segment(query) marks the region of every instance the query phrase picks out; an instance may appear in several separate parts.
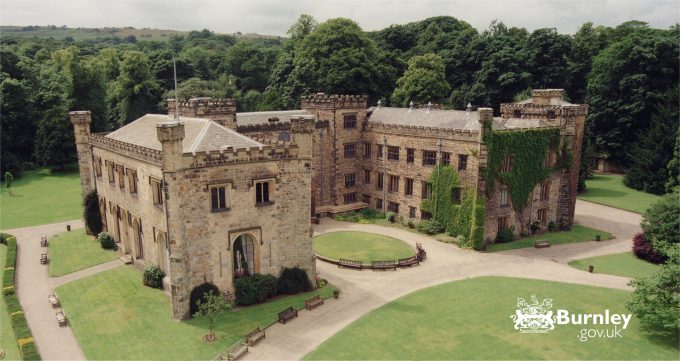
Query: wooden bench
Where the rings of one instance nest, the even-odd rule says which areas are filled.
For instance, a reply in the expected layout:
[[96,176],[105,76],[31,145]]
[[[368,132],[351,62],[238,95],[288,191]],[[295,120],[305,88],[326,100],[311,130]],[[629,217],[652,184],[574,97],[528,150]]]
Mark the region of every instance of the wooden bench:
[[244,354],[248,352],[248,345],[240,342],[230,347],[227,351],[227,361],[231,361],[235,360]]
[[341,258],[338,263],[338,267],[342,267],[351,268],[362,270],[363,268],[363,262],[359,261],[344,259]]
[[422,246],[422,244],[420,243],[416,243],[417,253],[416,257],[418,261],[424,261],[426,258],[426,252]]
[[546,248],[550,247],[550,242],[547,240],[536,240],[534,244],[534,247],[537,248]]
[[68,321],[63,311],[63,310],[55,313],[56,318],[60,327],[66,326]]
[[60,304],[59,303],[58,299],[55,294],[50,294],[49,296],[48,294],[48,299],[51,304],[53,308],[59,307]]
[[371,268],[374,270],[382,270],[391,269],[396,270],[397,268],[396,262],[393,260],[389,261],[372,261],[371,264]]
[[311,310],[316,307],[320,305],[324,304],[324,300],[318,295],[315,296],[306,300],[305,301],[305,307],[307,310]]
[[296,310],[291,307],[288,308],[278,313],[278,322],[284,324],[289,320],[293,318],[298,316],[298,314],[297,310]]
[[246,338],[246,344],[249,346],[254,346],[259,340],[264,338],[266,337],[265,332],[264,330],[261,330],[259,326],[258,326],[246,335],[245,340]]
[[41,247],[48,247],[48,241],[47,237],[43,237],[45,236],[41,237],[41,243],[40,241]]
[[48,262],[48,258],[47,253],[43,253],[41,254],[40,263],[43,264],[47,264]]
[[414,265],[419,265],[420,261],[414,256],[406,258],[403,258],[398,260],[398,266],[401,267],[411,267]]

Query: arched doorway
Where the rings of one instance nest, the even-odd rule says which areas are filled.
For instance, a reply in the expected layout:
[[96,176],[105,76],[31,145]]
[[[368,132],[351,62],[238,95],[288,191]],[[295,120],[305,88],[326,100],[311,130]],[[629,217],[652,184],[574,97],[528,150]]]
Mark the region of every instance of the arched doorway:
[[114,220],[115,232],[114,238],[117,243],[121,243],[121,230],[120,221],[121,217],[120,212],[120,208],[117,206],[113,206],[112,211],[112,215]]
[[121,240],[123,247],[124,254],[131,254],[132,249],[131,251],[129,232],[131,226],[129,222],[129,213],[125,210],[119,208],[120,212],[120,216],[119,218],[121,223],[120,230],[121,236]]
[[142,240],[141,227],[139,222],[136,218],[133,222],[133,233],[135,248],[135,255],[137,259],[139,259],[143,258],[143,249]]
[[250,235],[243,234],[237,237],[233,245],[233,253],[232,257],[233,273],[234,278],[250,276],[256,273],[255,255],[255,243],[253,239]]

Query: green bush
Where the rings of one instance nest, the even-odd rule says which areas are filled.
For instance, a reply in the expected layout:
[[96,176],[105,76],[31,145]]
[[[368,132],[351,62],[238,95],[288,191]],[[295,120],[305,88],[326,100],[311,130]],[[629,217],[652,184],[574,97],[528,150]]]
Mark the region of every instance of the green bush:
[[645,237],[652,242],[653,250],[662,255],[667,256],[671,253],[672,248],[679,247],[680,243],[680,193],[678,191],[664,195],[661,199],[652,205],[644,214],[641,224]]
[[395,223],[396,219],[396,214],[393,212],[387,212],[385,218],[387,220],[392,223]]
[[11,235],[4,233],[0,233],[0,244],[7,244],[7,239],[12,236]]
[[5,234],[5,241],[7,245],[6,262],[5,269],[3,272],[2,284],[3,294],[8,295],[15,293],[15,281],[16,253],[17,247],[16,240],[13,236]]
[[30,342],[25,344],[22,346],[21,351],[23,358],[23,360],[41,360],[41,358],[38,352],[34,342]]
[[499,243],[505,243],[513,241],[515,237],[514,230],[514,226],[512,226],[512,227],[501,230],[499,230],[496,238],[496,242]]
[[[28,325],[16,294],[10,294],[3,297],[7,307],[7,312],[9,315],[11,325],[17,340],[32,338],[32,334]],[[40,360],[41,358],[34,344],[32,343],[26,343],[21,349],[23,357],[23,360]]]
[[425,220],[420,222],[417,226],[417,230],[422,233],[429,234],[427,235],[432,235],[440,233],[444,231],[444,226],[435,220]]
[[277,278],[270,274],[265,275],[259,274],[255,274],[249,277],[237,278],[234,283],[236,300],[236,304],[243,306],[260,303],[276,295],[277,287]]
[[344,214],[339,214],[335,216],[335,219],[339,221],[356,222],[360,219],[359,214],[358,216],[356,212],[352,211]]
[[98,241],[103,249],[110,249],[114,250],[118,247],[117,246],[113,237],[111,234],[105,232],[101,232],[98,237]]
[[190,294],[190,315],[194,316],[199,310],[199,301],[202,303],[206,302],[206,294],[211,292],[214,294],[220,294],[218,287],[211,283],[205,283],[195,287]]
[[163,279],[165,276],[165,271],[161,270],[159,266],[155,265],[150,265],[145,267],[143,274],[143,284],[150,287],[154,288],[163,289]]
[[368,219],[383,219],[385,218],[385,214],[381,212],[380,212],[373,208],[364,208],[358,212],[361,218]]
[[293,268],[284,268],[278,280],[277,287],[277,294],[294,294],[302,292],[306,292],[312,290],[312,285],[304,269],[296,267]]
[[98,196],[96,191],[94,190],[87,194],[83,201],[84,211],[84,217],[86,229],[92,234],[96,235],[100,233],[103,228],[102,221],[100,213]]
[[551,232],[557,232],[558,230],[558,224],[554,221],[550,221],[548,224],[548,230]]

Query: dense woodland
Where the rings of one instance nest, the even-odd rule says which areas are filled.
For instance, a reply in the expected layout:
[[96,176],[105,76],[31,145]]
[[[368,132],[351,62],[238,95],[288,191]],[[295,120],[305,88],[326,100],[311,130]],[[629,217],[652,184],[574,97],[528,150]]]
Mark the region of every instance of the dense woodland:
[[[403,106],[412,101],[417,104],[440,103],[449,108],[462,109],[468,102],[476,106],[492,107],[498,112],[499,104],[527,97],[530,88],[565,88],[571,102],[590,104],[584,148],[588,154],[602,154],[627,167],[626,184],[653,193],[663,193],[678,185],[678,162],[680,142],[678,126],[680,26],[656,30],[641,22],[630,21],[613,28],[586,23],[573,35],[560,34],[554,29],[525,30],[494,22],[483,32],[453,17],[437,17],[366,33],[353,20],[338,18],[320,24],[305,14],[288,31],[289,38],[237,38],[205,30],[170,36],[164,41],[109,37],[83,40],[2,36],[0,47],[0,70],[2,143],[1,168],[20,176],[21,170],[43,165],[61,166],[76,159],[72,131],[68,117],[68,110],[92,110],[93,131],[110,131],[147,113],[166,112],[165,98],[173,97],[173,59],[176,59],[179,98],[199,96],[235,97],[239,112],[296,108],[302,95],[319,92],[342,94],[368,94],[369,102]],[[583,162],[582,175],[587,175],[587,162]]]

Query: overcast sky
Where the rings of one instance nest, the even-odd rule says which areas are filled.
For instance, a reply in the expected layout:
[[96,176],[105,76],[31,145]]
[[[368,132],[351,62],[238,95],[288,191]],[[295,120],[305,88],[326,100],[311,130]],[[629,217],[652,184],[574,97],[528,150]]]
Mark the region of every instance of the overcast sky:
[[66,25],[70,27],[121,27],[126,26],[184,30],[198,30],[206,28],[219,33],[254,32],[262,34],[283,35],[300,14],[308,13],[321,22],[333,17],[346,17],[357,21],[364,30],[377,30],[396,23],[401,24],[439,15],[449,15],[465,21],[478,29],[485,29],[494,18],[500,20],[509,26],[525,27],[530,30],[545,27],[554,27],[564,33],[574,33],[583,22],[591,21],[596,24],[614,26],[632,19],[649,22],[652,27],[666,28],[680,21],[680,0],[633,1],[629,0],[564,0],[560,1],[518,0],[507,1],[465,0],[335,0],[331,1],[319,0],[244,0],[240,1],[226,0],[195,1],[183,0],[46,0],[0,0],[0,20],[3,25]]

